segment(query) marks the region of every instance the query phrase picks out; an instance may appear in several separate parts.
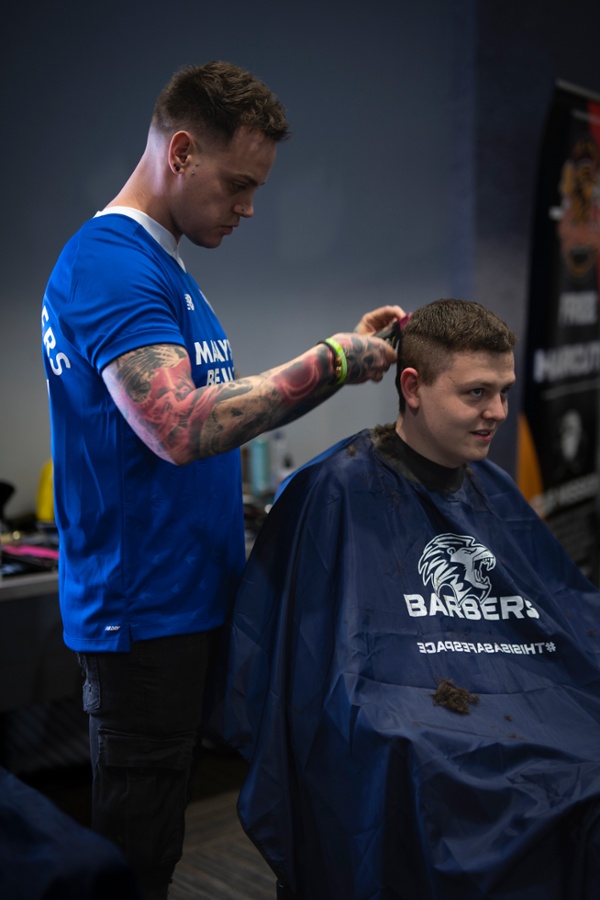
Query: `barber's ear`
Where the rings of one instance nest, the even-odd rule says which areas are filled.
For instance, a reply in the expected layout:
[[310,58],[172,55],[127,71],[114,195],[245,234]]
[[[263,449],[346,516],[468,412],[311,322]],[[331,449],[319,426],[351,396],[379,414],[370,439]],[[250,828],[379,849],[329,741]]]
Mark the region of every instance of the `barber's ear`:
[[172,136],[169,147],[169,165],[172,171],[177,172],[184,171],[191,151],[192,143],[192,138],[186,131],[179,131]]
[[419,389],[421,381],[418,371],[413,368],[404,368],[400,375],[400,387],[406,403],[409,408],[416,410],[420,405],[420,400]]

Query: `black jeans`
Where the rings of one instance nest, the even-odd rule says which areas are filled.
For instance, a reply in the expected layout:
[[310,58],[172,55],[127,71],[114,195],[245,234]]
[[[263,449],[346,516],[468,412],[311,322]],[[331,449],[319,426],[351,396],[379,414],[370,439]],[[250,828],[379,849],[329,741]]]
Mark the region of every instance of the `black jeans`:
[[134,642],[129,652],[78,654],[85,676],[83,694],[85,711],[89,714],[91,759],[93,775],[92,802],[92,828],[118,845],[133,868],[148,900],[162,900],[166,898],[171,877],[182,852],[190,770],[201,720],[202,702],[211,633],[201,633]]

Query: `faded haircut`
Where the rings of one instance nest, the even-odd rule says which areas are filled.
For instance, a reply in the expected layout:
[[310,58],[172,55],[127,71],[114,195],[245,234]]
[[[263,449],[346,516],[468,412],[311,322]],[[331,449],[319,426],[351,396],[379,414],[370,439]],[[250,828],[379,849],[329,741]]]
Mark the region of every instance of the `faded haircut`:
[[469,352],[507,353],[513,351],[518,339],[516,334],[494,313],[477,302],[452,299],[440,299],[418,309],[413,313],[401,334],[398,350],[396,382],[400,403],[400,412],[404,411],[405,403],[400,386],[400,374],[406,368],[415,368],[425,384],[433,384],[437,377],[451,365],[453,354]]
[[244,126],[251,130],[259,132],[276,142],[284,140],[290,133],[283,105],[264,83],[249,72],[229,62],[213,61],[200,66],[187,65],[177,70],[161,92],[155,104],[151,126],[167,135],[184,129],[198,136],[206,136],[227,144],[238,128]]

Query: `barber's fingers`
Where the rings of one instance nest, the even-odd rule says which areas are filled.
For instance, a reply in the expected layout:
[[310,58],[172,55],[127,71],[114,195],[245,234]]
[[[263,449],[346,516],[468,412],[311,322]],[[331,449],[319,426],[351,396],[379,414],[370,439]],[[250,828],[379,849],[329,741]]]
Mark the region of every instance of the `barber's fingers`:
[[355,329],[355,332],[362,334],[372,334],[390,325],[396,320],[401,319],[405,316],[405,311],[401,306],[395,305],[385,305],[364,314]]
[[343,349],[345,353],[347,362],[347,370],[346,383],[357,384],[370,380],[381,381],[384,375],[397,360],[397,353],[387,342],[376,337],[353,333],[336,335],[335,338]]

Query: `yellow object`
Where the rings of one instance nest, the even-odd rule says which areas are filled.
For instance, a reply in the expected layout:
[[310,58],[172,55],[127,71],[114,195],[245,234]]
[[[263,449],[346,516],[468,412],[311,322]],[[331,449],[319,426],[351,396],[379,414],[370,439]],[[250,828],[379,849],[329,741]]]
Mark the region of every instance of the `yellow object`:
[[524,414],[520,414],[518,425],[518,451],[516,480],[519,488],[527,500],[535,506],[535,500],[540,498],[543,494],[543,484],[540,465],[535,445],[528,422]]
[[52,459],[47,460],[42,468],[39,481],[36,502],[36,516],[38,521],[42,523],[54,524],[54,503],[53,480],[53,472]]

